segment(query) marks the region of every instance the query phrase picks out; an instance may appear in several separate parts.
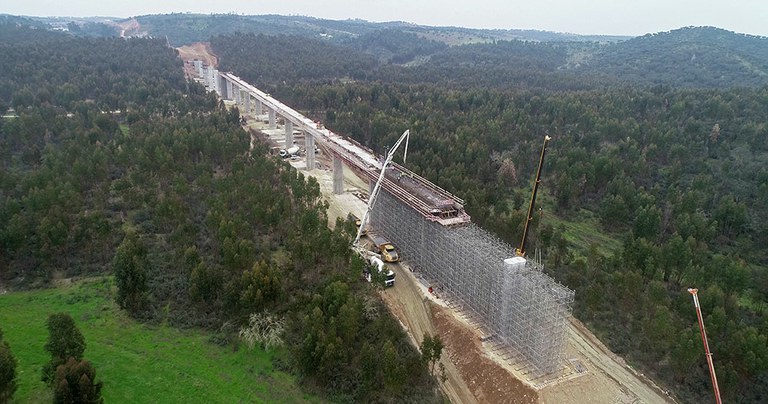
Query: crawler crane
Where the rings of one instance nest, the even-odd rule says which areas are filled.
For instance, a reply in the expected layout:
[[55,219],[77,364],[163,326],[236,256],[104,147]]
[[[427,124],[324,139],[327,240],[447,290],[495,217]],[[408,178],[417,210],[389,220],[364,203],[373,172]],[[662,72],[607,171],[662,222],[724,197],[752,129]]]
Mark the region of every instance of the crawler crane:
[[540,159],[532,192],[531,199],[525,223],[520,247],[516,249],[516,255],[520,257],[525,257],[525,251],[529,226],[533,218],[533,211],[535,204],[538,188],[546,151],[548,143],[551,137],[545,136],[543,145],[541,150]]

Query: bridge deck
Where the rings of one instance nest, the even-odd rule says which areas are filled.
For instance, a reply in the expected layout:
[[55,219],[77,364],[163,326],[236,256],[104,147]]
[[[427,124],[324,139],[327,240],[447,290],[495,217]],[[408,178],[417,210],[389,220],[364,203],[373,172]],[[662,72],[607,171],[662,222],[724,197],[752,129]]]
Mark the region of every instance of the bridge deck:
[[[295,128],[302,130],[313,136],[318,144],[333,155],[341,159],[358,174],[371,181],[377,181],[384,158],[376,155],[373,151],[353,140],[332,132],[267,94],[231,73],[220,73],[228,80],[234,83],[266,106],[293,123]],[[470,216],[465,212],[463,200],[398,164],[394,163],[387,168],[382,185],[384,189],[421,214],[428,220],[447,226],[471,222]]]

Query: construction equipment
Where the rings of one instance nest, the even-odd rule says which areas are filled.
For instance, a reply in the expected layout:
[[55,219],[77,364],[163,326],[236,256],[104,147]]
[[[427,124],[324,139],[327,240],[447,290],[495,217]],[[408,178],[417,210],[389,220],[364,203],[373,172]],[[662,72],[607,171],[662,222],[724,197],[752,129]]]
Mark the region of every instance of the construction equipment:
[[707,361],[716,401],[717,404],[722,404],[717,380],[712,357],[712,354],[709,348],[702,315],[697,293],[699,289],[689,288],[688,291],[693,297],[699,324],[700,331],[705,351]]
[[551,138],[549,136],[545,136],[543,145],[541,150],[540,159],[532,192],[531,199],[522,236],[520,247],[515,250],[517,256],[524,257],[529,227],[533,217],[533,211],[535,204],[542,169],[547,146],[548,143]]
[[367,225],[367,221],[374,206],[384,178],[387,167],[392,161],[395,153],[401,144],[405,141],[405,146],[403,159],[403,163],[406,163],[407,155],[409,134],[409,130],[406,130],[396,142],[394,146],[389,151],[383,163],[382,164],[380,174],[369,199],[367,208],[361,220],[361,225],[359,226],[357,234],[352,245],[359,248],[358,244],[363,231]]
[[368,234],[375,245],[382,259],[386,262],[392,263],[401,260],[396,250],[390,241],[378,235],[371,233]]

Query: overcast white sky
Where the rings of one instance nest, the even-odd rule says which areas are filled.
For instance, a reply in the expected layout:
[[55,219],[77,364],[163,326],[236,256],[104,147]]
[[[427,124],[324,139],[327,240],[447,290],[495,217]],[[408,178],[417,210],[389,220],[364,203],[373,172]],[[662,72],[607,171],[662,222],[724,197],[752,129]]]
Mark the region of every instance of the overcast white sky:
[[768,1],[764,0],[480,0],[245,0],[64,0],[1,0],[0,13],[39,16],[109,16],[120,17],[177,12],[216,13],[304,15],[332,19],[360,18],[371,21],[404,21],[426,25],[446,25],[479,28],[532,29],[582,34],[635,35],[669,30],[692,25],[714,26],[748,34],[768,36]]

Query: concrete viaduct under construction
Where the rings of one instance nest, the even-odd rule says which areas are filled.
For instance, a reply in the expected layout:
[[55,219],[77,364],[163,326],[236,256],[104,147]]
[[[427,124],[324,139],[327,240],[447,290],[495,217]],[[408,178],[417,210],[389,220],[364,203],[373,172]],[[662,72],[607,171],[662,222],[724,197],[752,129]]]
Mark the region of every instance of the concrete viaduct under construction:
[[[516,255],[513,248],[472,223],[462,200],[400,165],[392,164],[387,169],[377,203],[372,211],[371,226],[375,231],[393,242],[398,248],[404,260],[441,293],[443,297],[480,327],[488,339],[504,350],[504,354],[535,377],[554,375],[565,366],[565,349],[568,324],[575,293],[543,273],[539,264]],[[304,132],[307,168],[315,168],[314,151],[316,143],[333,157],[333,189],[336,194],[344,193],[342,168],[344,163],[359,176],[373,183],[378,179],[383,159],[361,144],[332,132],[231,73],[220,72],[195,60],[195,70],[208,89],[217,93],[222,99],[231,100],[246,114],[267,115],[270,129],[276,129],[278,115],[285,121],[285,148],[293,146],[294,129]]]

